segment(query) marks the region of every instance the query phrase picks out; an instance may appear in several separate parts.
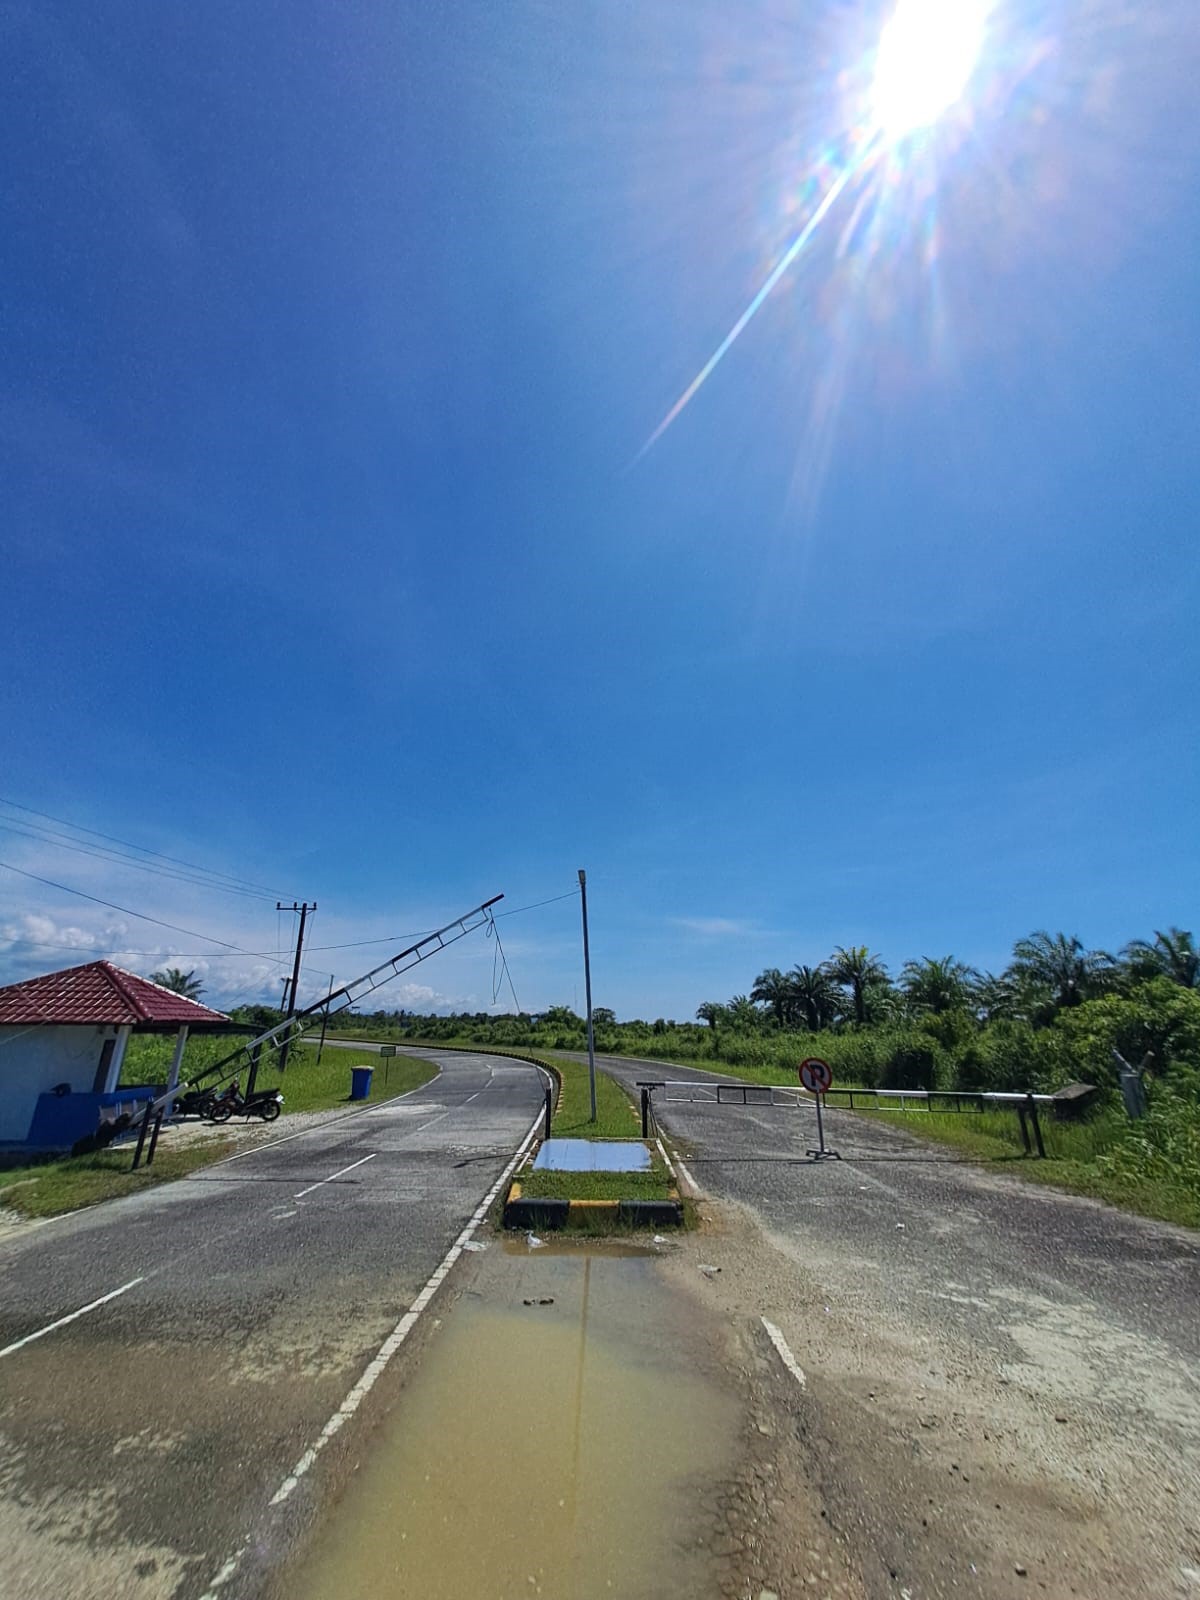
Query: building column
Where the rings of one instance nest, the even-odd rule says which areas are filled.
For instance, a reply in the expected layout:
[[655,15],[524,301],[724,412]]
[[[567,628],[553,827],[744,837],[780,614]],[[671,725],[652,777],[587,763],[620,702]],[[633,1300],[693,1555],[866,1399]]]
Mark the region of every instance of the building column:
[[[168,1095],[178,1087],[184,1050],[189,1031],[188,1025],[182,1024],[179,1029],[170,1068],[167,1089]],[[166,1109],[168,1115],[174,1110],[174,1099],[168,1101]]]
[[125,1053],[132,1030],[132,1025],[127,1024],[118,1027],[114,1050],[111,1058],[103,1092],[112,1093],[118,1086]]

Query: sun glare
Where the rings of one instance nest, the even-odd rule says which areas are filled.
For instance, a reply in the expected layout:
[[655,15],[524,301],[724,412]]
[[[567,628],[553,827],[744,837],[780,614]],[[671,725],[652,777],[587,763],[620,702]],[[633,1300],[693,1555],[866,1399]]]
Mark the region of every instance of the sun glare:
[[876,61],[873,96],[875,119],[885,136],[896,140],[930,125],[961,96],[976,65],[983,40],[986,8],[982,0],[900,0],[882,33]]

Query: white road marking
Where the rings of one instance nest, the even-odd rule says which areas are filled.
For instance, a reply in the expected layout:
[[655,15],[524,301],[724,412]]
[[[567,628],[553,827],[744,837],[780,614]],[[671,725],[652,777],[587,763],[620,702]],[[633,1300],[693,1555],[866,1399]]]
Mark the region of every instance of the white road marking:
[[[303,1453],[270,1501],[271,1508],[286,1502],[316,1461],[320,1452],[352,1417],[404,1342],[470,1240],[505,1184],[524,1158],[542,1126],[544,1113],[540,1107],[538,1113],[513,1156],[410,1307],[385,1340],[339,1408],[329,1419],[313,1444]],[[217,1573],[200,1600],[218,1600],[217,1593],[236,1573],[252,1542],[251,1534]]]
[[144,1281],[144,1275],[135,1278],[73,1312],[14,1342],[0,1350],[0,1359],[17,1351],[26,1345],[72,1322],[116,1298]]
[[696,1181],[690,1171],[677,1154],[675,1159],[677,1169],[693,1192],[697,1195],[702,1195],[706,1193]]
[[806,1388],[806,1377],[792,1353],[780,1329],[766,1318],[762,1316],[761,1322],[784,1365],[802,1389]]
[[375,1158],[379,1152],[375,1152],[361,1158],[336,1172],[296,1193],[293,1198],[297,1200],[312,1192],[316,1189],[329,1183]]
[[675,1168],[661,1138],[656,1136],[655,1142],[661,1156],[668,1170],[671,1174],[673,1180],[678,1181],[676,1175]]

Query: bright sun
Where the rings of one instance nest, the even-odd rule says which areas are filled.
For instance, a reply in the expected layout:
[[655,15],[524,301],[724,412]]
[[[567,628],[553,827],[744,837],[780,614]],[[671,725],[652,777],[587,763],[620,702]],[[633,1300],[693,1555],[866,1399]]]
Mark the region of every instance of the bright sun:
[[962,94],[978,59],[985,31],[985,0],[900,0],[882,33],[876,63],[873,96],[875,119],[886,136],[896,140],[931,124]]

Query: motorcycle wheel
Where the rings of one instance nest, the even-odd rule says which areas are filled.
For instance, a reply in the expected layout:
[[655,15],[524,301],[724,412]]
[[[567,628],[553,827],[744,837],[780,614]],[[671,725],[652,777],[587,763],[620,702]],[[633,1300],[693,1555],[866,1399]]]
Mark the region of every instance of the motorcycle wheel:
[[226,1123],[232,1115],[234,1107],[231,1103],[213,1105],[208,1112],[209,1119],[215,1123]]
[[263,1102],[259,1109],[260,1116],[267,1122],[275,1120],[280,1114],[281,1107],[278,1101],[271,1099]]

